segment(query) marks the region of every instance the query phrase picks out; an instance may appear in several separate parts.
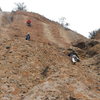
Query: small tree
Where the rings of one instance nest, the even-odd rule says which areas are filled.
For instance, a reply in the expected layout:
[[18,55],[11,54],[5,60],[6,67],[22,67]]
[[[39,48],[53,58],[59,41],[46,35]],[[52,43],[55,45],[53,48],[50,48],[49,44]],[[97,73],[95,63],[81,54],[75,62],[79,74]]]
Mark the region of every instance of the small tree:
[[100,33],[100,29],[96,29],[98,30],[95,30],[91,32],[90,31],[89,37],[90,39],[94,39],[97,34]]
[[17,10],[22,11],[26,11],[26,5],[23,3],[25,2],[21,3],[15,3],[16,6],[15,11],[19,11]]
[[0,8],[0,12],[2,12],[1,6]]
[[70,24],[66,22],[66,18],[65,17],[61,17],[59,20],[59,22],[63,27],[68,28],[66,27]]
[[89,37],[90,39],[94,39],[94,38],[96,35],[96,31],[93,31],[89,33]]

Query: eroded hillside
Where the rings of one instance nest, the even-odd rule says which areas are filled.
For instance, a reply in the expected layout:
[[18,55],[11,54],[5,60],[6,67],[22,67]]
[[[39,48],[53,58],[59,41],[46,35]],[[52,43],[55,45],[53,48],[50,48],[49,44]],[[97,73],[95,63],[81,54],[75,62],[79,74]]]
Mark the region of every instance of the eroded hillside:
[[[4,13],[0,15],[0,37],[1,35],[0,44],[0,100],[99,100],[100,98],[100,89],[99,85],[100,79],[99,74],[100,76],[100,60],[99,62],[100,56],[100,44],[97,40],[97,42],[88,40],[84,37],[68,29],[67,30],[62,27],[58,24],[43,17],[39,15],[34,13],[22,12],[16,12],[12,13]],[[74,65],[71,63],[70,59],[67,55],[69,52],[69,48],[75,50],[78,54],[81,60],[81,61]],[[29,41],[25,40],[25,36],[27,32],[31,32],[31,40]],[[32,21],[32,27],[28,27],[25,23],[27,19],[31,19]],[[72,45],[72,42],[77,40],[78,43]],[[78,40],[84,41],[82,42],[78,41]]]
[[[1,12],[1,13],[0,17],[1,15],[0,21],[1,25],[0,29],[1,31],[1,37],[2,37],[7,40],[9,40],[16,37],[17,36],[21,37],[25,37],[25,34],[26,36],[27,32],[30,32],[31,34],[31,40],[33,40],[43,42],[49,42],[57,44],[59,46],[60,46],[64,47],[70,43],[79,39],[86,39],[86,38],[69,29],[65,29],[59,24],[55,22],[51,21],[40,15],[35,13],[21,12],[5,13]],[[32,22],[32,27],[28,27],[26,24],[26,22],[29,18]],[[4,38],[2,35],[5,35]]]

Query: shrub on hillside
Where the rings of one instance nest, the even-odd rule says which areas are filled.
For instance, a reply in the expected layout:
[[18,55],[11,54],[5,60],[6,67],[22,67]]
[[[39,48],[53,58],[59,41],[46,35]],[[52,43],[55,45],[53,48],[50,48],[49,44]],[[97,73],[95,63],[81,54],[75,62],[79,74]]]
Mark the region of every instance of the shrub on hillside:
[[100,29],[96,30],[95,30],[91,32],[90,31],[89,37],[90,39],[94,39],[97,33],[100,33]]
[[0,7],[0,12],[2,12],[2,9]]
[[59,22],[61,25],[62,26],[65,28],[67,28],[69,25],[70,24],[66,22],[66,18],[65,17],[61,17],[59,20]]
[[26,9],[26,5],[23,3],[15,3],[16,6],[15,11],[28,11]]

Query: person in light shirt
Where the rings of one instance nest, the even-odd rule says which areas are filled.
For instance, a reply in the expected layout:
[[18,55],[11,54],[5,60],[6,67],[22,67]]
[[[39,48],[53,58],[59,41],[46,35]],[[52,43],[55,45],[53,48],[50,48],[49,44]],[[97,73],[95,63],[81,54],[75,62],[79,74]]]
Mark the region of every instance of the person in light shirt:
[[80,60],[77,54],[78,53],[74,53],[76,52],[74,51],[71,52],[67,55],[70,57],[73,64],[76,64],[76,62],[80,62]]

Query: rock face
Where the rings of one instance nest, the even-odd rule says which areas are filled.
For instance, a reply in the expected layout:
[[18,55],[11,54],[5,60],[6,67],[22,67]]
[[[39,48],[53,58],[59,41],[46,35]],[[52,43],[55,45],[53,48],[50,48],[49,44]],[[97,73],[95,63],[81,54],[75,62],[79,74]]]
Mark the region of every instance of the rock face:
[[[100,100],[100,89],[99,85],[100,79],[99,74],[100,76],[100,60],[99,62],[100,56],[100,44],[99,42],[95,40],[96,42],[89,40],[88,40],[84,37],[76,33],[69,29],[65,29],[57,23],[49,20],[44,17],[39,15],[39,14],[24,12],[14,12],[12,13],[0,13],[0,38],[1,36],[0,43],[0,100]],[[68,48],[75,50],[78,54],[81,60],[80,62],[76,63],[76,65],[73,65],[70,60],[70,59],[67,55],[69,51]],[[31,19],[32,21],[32,27],[28,27],[25,23],[27,19]],[[25,36],[27,32],[30,32],[31,37],[30,41],[25,40]],[[78,46],[80,45],[79,41],[78,40],[83,40],[82,45],[85,45],[83,46]],[[78,41],[78,43],[77,43],[72,46],[72,42],[76,43],[74,41]],[[92,52],[97,52],[95,53]]]

